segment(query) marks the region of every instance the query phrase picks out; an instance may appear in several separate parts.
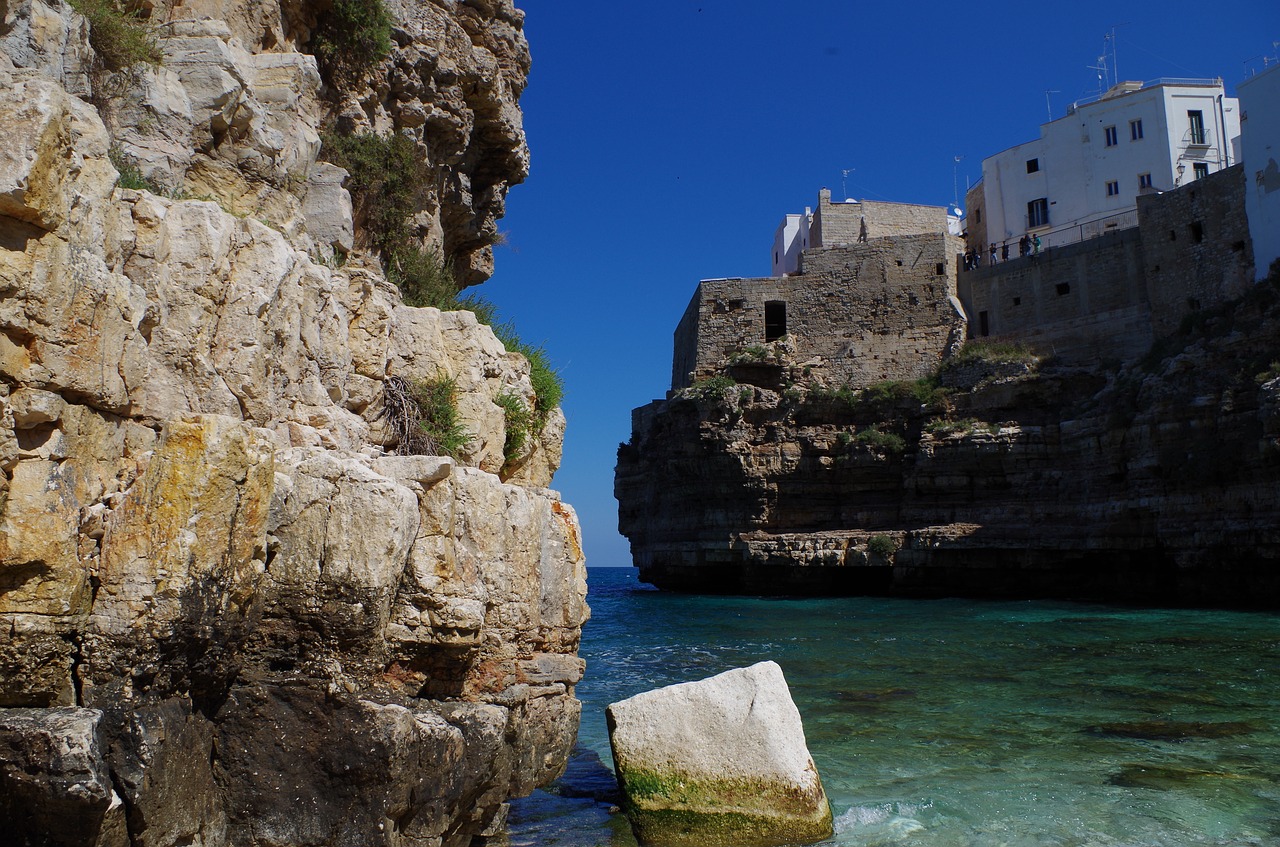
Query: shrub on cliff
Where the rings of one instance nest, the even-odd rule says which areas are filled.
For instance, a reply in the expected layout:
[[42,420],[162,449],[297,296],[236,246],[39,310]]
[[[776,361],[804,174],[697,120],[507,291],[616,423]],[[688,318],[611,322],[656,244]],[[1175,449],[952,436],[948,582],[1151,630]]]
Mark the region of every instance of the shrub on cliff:
[[868,553],[882,559],[889,560],[896,551],[896,545],[890,536],[883,534],[877,534],[869,539],[867,545]]
[[732,377],[722,374],[697,380],[681,392],[684,397],[702,402],[718,402],[722,400],[728,390],[737,388],[738,384]]
[[162,57],[154,32],[137,11],[127,11],[114,0],[69,0],[72,7],[90,22],[89,41],[104,66],[111,71],[118,71],[140,63],[158,65]]
[[457,383],[451,378],[442,377],[426,380],[408,380],[398,377],[391,377],[384,383],[385,401],[384,415],[397,440],[397,452],[402,455],[448,455],[456,458],[472,439],[459,418],[456,402]]
[[505,435],[504,448],[504,469],[509,468],[520,455],[529,439],[534,421],[534,414],[526,405],[523,399],[511,392],[504,392],[496,397],[494,401],[504,412]]
[[370,245],[381,252],[384,266],[390,274],[394,267],[416,268],[424,264],[424,257],[415,255],[411,223],[425,176],[425,167],[412,140],[397,133],[383,136],[372,133],[323,133],[320,157],[348,171],[345,186],[351,194],[357,220],[361,221]]
[[857,433],[854,439],[856,443],[869,447],[875,451],[895,455],[901,454],[905,450],[906,444],[905,439],[895,433],[883,431],[876,427],[870,427]]
[[313,44],[315,54],[330,76],[353,76],[374,67],[390,54],[393,45],[392,36],[394,20],[382,0],[335,0],[330,9],[319,18]]
[[[534,407],[532,411],[535,430],[540,433],[545,426],[549,415],[562,401],[564,394],[563,380],[551,364],[550,358],[543,346],[535,346],[526,342],[519,337],[512,321],[491,324],[493,331],[509,352],[521,353],[530,363],[530,379],[535,395]],[[459,308],[467,308],[467,300],[460,301]],[[478,302],[492,309],[484,300]]]

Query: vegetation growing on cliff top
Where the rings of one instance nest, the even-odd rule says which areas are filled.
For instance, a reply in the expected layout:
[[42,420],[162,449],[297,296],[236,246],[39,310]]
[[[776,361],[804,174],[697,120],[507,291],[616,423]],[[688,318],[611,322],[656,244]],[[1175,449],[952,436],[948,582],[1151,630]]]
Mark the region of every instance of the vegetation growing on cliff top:
[[158,65],[163,57],[154,31],[136,10],[126,10],[114,0],[69,0],[72,7],[90,22],[89,42],[107,70],[119,71],[139,63]]

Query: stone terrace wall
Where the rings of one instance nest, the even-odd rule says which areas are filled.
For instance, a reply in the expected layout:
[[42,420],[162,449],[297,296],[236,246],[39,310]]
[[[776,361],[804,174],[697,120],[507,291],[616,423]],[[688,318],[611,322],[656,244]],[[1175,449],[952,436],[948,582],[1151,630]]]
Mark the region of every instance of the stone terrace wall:
[[1163,194],[1138,197],[1139,228],[1142,239],[1145,277],[1155,337],[1161,337],[1176,330],[1186,314],[1239,296],[1253,284],[1254,274],[1251,240],[1245,210],[1245,177],[1242,165],[1237,165]]
[[710,280],[701,283],[675,335],[673,389],[718,371],[734,353],[765,342],[765,302],[785,302],[787,331],[797,364],[805,364],[832,383],[862,385],[884,379],[919,377],[934,368],[947,348],[962,337],[964,319],[953,300],[954,258],[960,243],[958,238],[939,233],[879,239],[842,248],[806,251],[801,258],[801,273],[789,277]]
[[961,272],[957,290],[968,316],[970,337],[1016,338],[1032,344],[1039,352],[1069,358],[1095,358],[1101,355],[1122,357],[1145,352],[1152,340],[1148,317],[1147,289],[1143,282],[1143,246],[1137,229],[1131,229],[1043,252],[1040,256],[1011,259],[1008,263]]

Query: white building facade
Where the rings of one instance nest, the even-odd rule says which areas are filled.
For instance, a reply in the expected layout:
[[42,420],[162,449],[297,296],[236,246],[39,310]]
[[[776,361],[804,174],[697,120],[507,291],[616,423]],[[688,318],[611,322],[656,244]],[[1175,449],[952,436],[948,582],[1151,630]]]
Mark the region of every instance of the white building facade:
[[776,229],[771,260],[771,276],[779,277],[794,273],[798,270],[800,253],[809,246],[810,225],[812,217],[811,209],[806,207],[804,214],[787,214]]
[[1039,235],[1043,247],[1066,244],[1136,225],[1136,198],[1139,194],[1170,189],[1232,165],[1239,159],[1240,111],[1236,98],[1226,97],[1221,80],[1159,80],[1148,83],[1122,82],[1095,100],[1073,103],[1066,116],[1042,125],[1039,139],[1015,146],[984,160],[981,182],[968,194],[968,228],[971,246],[1016,244],[1024,234]]
[[1239,84],[1238,89],[1241,113],[1241,152],[1245,170],[1246,192],[1245,206],[1254,253],[1254,262],[1257,279],[1265,278],[1273,262],[1280,258],[1280,65],[1273,66]]

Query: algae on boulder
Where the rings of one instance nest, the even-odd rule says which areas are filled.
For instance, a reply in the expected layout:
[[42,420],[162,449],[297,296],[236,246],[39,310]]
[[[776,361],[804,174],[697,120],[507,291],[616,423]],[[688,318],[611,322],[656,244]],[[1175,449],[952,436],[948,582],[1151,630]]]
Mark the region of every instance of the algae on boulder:
[[612,747],[627,814],[641,844],[669,847],[752,847],[813,842],[832,836],[832,815],[822,784],[806,745],[800,715],[791,698],[781,669],[775,662],[764,662],[699,681],[660,688],[608,706],[607,715]]

